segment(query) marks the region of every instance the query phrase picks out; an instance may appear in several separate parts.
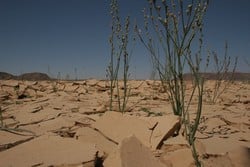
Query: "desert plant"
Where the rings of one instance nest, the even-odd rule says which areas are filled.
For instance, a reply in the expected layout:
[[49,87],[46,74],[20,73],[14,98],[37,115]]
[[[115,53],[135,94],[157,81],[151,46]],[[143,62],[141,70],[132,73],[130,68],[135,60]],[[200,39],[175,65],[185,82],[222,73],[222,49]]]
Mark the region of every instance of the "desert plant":
[[0,107],[0,127],[3,127],[3,118],[1,105]]
[[61,76],[61,72],[58,72],[57,76],[57,80],[60,81],[62,79]]
[[66,74],[65,79],[67,81],[71,80],[70,79],[70,75],[68,74]]
[[[214,51],[211,52],[209,49],[208,54],[212,61],[211,65],[212,63],[214,65],[215,73],[215,79],[214,77],[215,82],[214,82],[212,94],[211,93],[207,91],[207,96],[211,104],[215,104],[217,100],[230,85],[234,80],[234,76],[237,65],[238,59],[236,56],[234,61],[233,62],[230,56],[228,56],[228,44],[229,43],[225,42],[225,53],[221,60],[219,55]],[[232,69],[230,66],[233,64]]]
[[78,68],[74,68],[75,77],[75,81],[77,81],[78,80],[77,69]]
[[[110,88],[110,110],[113,110],[114,94],[115,89],[117,93],[117,99],[119,110],[120,112],[124,112],[128,101],[129,95],[130,90],[128,86],[129,72],[129,62],[132,51],[132,49],[130,53],[128,51],[130,36],[130,18],[128,15],[125,19],[125,22],[123,26],[121,19],[121,18],[119,14],[119,10],[117,0],[112,0],[111,3],[111,11],[112,23],[111,30],[112,30],[109,42],[111,46],[110,62],[107,71],[107,77],[109,78]],[[123,84],[123,95],[120,94],[119,77],[121,69],[121,66],[123,66],[122,72],[123,72],[122,80]]]
[[[157,70],[159,76],[163,86],[168,95],[174,114],[180,116],[184,125],[185,135],[191,147],[194,159],[197,166],[201,166],[194,144],[196,131],[201,117],[203,90],[204,80],[200,72],[201,54],[203,43],[203,18],[207,8],[208,1],[204,0],[192,0],[190,4],[188,4],[182,0],[174,0],[168,1],[164,0],[160,1],[154,0],[149,0],[149,11],[144,10],[144,29],[142,30],[137,27],[136,30],[140,40],[149,52],[153,60],[153,64]],[[186,94],[186,82],[184,79],[184,73],[188,68],[192,76],[192,92],[189,98]],[[195,95],[198,99],[197,106],[197,110],[195,116],[194,121],[190,120],[189,107]],[[194,44],[198,46],[198,50],[195,50]]]
[[[250,68],[250,61],[245,58],[244,57],[244,61],[246,65]],[[250,78],[248,78],[246,82],[248,84],[250,84]]]
[[245,58],[244,57],[244,61],[249,68],[250,66],[250,62]]

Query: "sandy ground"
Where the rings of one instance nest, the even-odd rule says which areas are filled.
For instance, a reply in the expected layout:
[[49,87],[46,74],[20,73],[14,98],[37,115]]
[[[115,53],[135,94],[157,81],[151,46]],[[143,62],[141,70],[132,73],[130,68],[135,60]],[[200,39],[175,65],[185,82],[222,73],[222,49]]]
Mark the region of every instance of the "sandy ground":
[[[28,81],[0,80],[0,102],[2,119],[0,133],[0,166],[5,167],[13,166],[24,167],[56,166],[85,167],[97,166],[114,167],[185,167],[194,166],[191,149],[182,135],[175,135],[180,127],[180,119],[173,115],[171,107],[166,94],[162,90],[159,82],[146,80],[142,81],[129,81],[130,95],[125,114],[109,111],[109,87],[106,81],[93,80],[77,81]],[[250,83],[237,82],[229,86],[214,105],[210,103],[207,94],[204,95],[202,116],[195,142],[199,157],[205,167],[248,167],[250,162]],[[206,91],[212,93],[214,81],[207,81],[205,87]],[[196,100],[190,106],[191,117],[195,114]],[[187,84],[187,97],[192,92]],[[118,109],[116,103],[113,109]]]

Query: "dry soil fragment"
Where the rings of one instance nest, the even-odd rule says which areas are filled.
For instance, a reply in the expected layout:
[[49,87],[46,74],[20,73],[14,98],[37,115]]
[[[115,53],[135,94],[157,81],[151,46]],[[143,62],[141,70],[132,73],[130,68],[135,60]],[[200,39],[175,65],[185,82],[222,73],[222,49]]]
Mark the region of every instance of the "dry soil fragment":
[[92,126],[97,129],[101,132],[106,136],[107,136],[116,142],[119,143],[126,137],[134,134],[139,140],[143,142],[143,144],[154,149],[158,148],[162,145],[164,140],[173,135],[175,131],[177,131],[179,127],[179,121],[178,117],[174,116],[165,116],[150,118],[142,118],[134,116],[127,115],[116,112],[108,111],[98,120]]
[[164,165],[155,158],[149,148],[148,148],[144,145],[133,135],[124,139],[121,143],[119,148],[117,151],[110,155],[108,157],[104,163],[104,166],[113,167],[166,167],[166,165]]
[[80,142],[74,139],[58,137],[59,136],[51,136],[45,135],[26,143],[17,146],[12,149],[7,150],[0,153],[0,162],[1,166],[15,166],[24,167],[31,166],[37,164],[42,164],[45,166],[49,166],[67,164],[79,164],[83,162],[87,162],[92,161],[97,150],[93,144]]
[[248,167],[250,163],[250,148],[241,146],[233,150],[228,153],[229,158],[232,160],[233,166],[242,167]]
[[97,148],[104,152],[108,154],[112,153],[117,147],[117,145],[111,141],[110,141],[98,132],[88,127],[84,127],[77,130],[75,135],[76,139],[82,142],[87,142],[95,144]]
[[171,167],[184,167],[184,166],[188,167],[192,166],[193,162],[194,164],[194,159],[193,159],[191,150],[187,148],[183,148],[185,149],[179,149],[173,152],[171,152],[168,154],[167,154],[163,157],[164,161],[168,164],[171,164]]

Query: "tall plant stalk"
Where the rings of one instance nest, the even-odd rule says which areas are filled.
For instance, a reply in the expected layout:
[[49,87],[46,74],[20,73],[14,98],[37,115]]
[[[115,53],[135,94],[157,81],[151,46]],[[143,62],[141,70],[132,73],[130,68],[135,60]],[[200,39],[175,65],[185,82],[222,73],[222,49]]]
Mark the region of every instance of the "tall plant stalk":
[[3,118],[2,109],[0,105],[0,127],[3,127],[4,126],[3,122]]
[[[118,108],[120,112],[125,112],[127,103],[128,102],[129,94],[130,93],[128,85],[129,73],[129,63],[130,55],[132,54],[132,50],[130,54],[128,51],[128,47],[130,36],[130,18],[128,15],[125,19],[125,23],[126,24],[122,25],[121,18],[119,14],[119,10],[117,0],[112,0],[111,3],[111,10],[112,22],[111,31],[112,29],[111,35],[109,41],[111,48],[110,63],[107,70],[110,83],[110,110],[113,110],[114,94],[115,89],[117,93],[117,98]],[[120,94],[119,76],[121,69],[123,66],[122,70],[123,74],[122,77],[123,87],[122,92],[123,90],[123,95]]]
[[[140,40],[149,52],[151,56],[160,78],[162,84],[168,94],[168,95],[174,114],[180,116],[184,125],[185,133],[187,139],[191,147],[194,159],[197,166],[201,166],[194,144],[195,138],[195,134],[197,130],[201,116],[203,91],[204,80],[201,75],[200,71],[201,53],[203,42],[203,19],[208,3],[206,0],[191,0],[190,4],[182,0],[173,0],[169,1],[163,0],[159,1],[155,0],[149,0],[149,4],[148,11],[144,10],[144,31],[138,28],[136,29]],[[189,68],[192,75],[192,92],[190,96],[186,96],[186,80],[184,80],[184,73]],[[191,120],[189,112],[189,107],[194,96],[197,96],[198,102],[196,108],[196,114],[193,123]],[[195,43],[197,47],[195,49]]]
[[[212,59],[215,71],[215,81],[212,94],[210,92],[206,92],[208,97],[210,98],[209,100],[211,104],[215,104],[219,97],[223,94],[230,84],[231,83],[233,82],[238,60],[237,56],[233,62],[231,58],[228,54],[228,44],[226,41],[225,46],[225,51],[224,55],[221,60],[215,51],[208,51],[208,52],[210,59]],[[231,69],[231,67],[232,63],[233,65]]]

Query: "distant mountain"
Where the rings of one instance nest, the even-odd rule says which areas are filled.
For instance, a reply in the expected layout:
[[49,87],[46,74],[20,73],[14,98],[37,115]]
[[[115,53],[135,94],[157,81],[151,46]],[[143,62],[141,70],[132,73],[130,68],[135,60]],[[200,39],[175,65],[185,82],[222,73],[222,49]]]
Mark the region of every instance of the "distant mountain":
[[[231,80],[233,76],[233,80],[240,81],[245,81],[250,80],[250,73],[247,73],[235,72],[232,77],[232,74],[233,73],[229,72],[225,74],[224,79],[225,80]],[[202,73],[202,75],[205,79],[210,80],[216,80],[218,77],[219,76],[215,73]],[[184,79],[187,79],[188,80],[192,78],[192,75],[190,74],[184,74]]]
[[19,76],[18,77],[19,80],[50,80],[50,78],[47,74],[43,73],[33,72],[35,73],[25,73]]
[[4,80],[13,79],[16,77],[14,75],[4,72],[0,72],[0,80]]
[[[47,74],[43,73],[36,72],[30,73],[25,73],[21,75],[17,76],[4,72],[0,72],[0,80],[7,80],[11,79],[18,80],[29,80],[33,81],[44,80],[51,80],[51,79]],[[250,79],[250,73],[247,73],[235,72],[233,76],[234,80],[239,81],[249,81]],[[202,73],[202,75],[206,78],[204,79],[211,80],[216,80],[217,78],[217,74],[215,73]],[[184,74],[184,78],[185,80],[189,80],[192,79],[192,75],[188,73],[189,74]],[[233,73],[227,73],[224,78],[225,79],[230,79],[232,74]]]
[[18,80],[28,80],[32,81],[45,80],[51,80],[51,79],[47,74],[43,73],[36,72],[30,73],[25,73],[21,75],[17,76],[4,72],[0,72],[0,80],[7,80],[11,79]]

